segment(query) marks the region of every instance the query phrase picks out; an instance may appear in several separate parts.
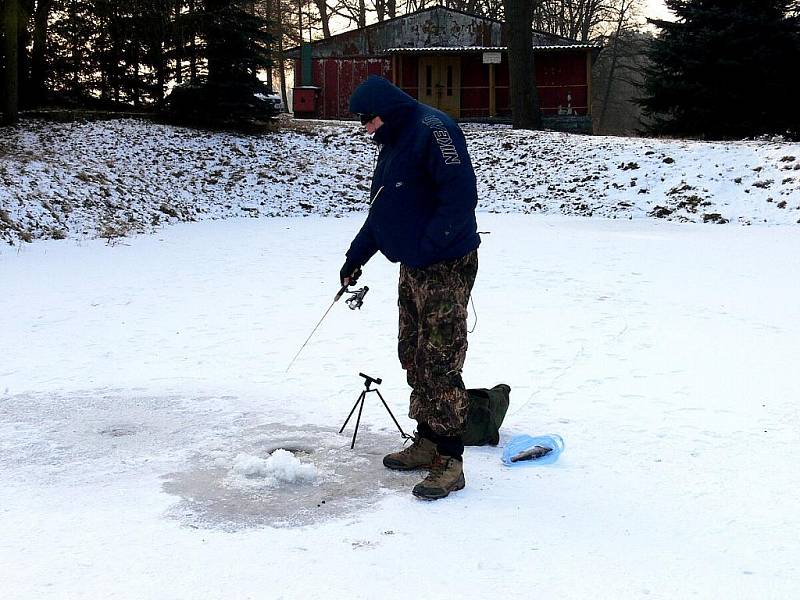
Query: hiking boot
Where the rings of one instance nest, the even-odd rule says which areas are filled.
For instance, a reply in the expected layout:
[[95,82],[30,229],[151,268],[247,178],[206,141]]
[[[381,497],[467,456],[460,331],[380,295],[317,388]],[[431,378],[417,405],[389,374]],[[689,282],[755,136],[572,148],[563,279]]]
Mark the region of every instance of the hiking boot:
[[448,496],[450,492],[465,488],[465,480],[463,472],[463,461],[458,458],[438,455],[427,477],[413,488],[412,493],[419,498],[429,500],[441,499]]
[[413,439],[413,443],[409,446],[400,451],[386,455],[383,459],[383,465],[390,469],[403,471],[424,468],[431,468],[438,453],[436,444],[432,441],[417,434]]

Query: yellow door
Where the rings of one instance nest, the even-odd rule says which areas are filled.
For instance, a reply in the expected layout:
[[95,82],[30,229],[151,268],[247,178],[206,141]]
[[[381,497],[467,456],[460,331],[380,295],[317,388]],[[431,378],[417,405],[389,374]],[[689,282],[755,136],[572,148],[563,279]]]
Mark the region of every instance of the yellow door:
[[455,118],[460,117],[460,57],[434,56],[422,56],[419,61],[419,101],[439,109]]

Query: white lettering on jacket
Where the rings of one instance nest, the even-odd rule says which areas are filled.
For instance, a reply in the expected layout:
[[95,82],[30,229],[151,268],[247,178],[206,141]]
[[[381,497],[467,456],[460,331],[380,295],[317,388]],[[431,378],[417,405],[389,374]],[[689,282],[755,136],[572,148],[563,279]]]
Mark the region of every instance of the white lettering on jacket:
[[445,164],[450,165],[460,165],[461,161],[457,151],[454,145],[450,134],[440,119],[432,115],[428,115],[422,120],[426,125],[432,129],[434,137],[442,154]]

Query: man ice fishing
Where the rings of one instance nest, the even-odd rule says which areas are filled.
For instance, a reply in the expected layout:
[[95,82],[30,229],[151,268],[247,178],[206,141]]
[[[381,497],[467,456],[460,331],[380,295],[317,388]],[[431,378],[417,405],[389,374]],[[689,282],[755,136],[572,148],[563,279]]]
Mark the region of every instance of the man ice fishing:
[[462,131],[449,116],[413,98],[383,78],[372,75],[355,90],[350,100],[350,111],[356,114],[380,148],[371,186],[371,207],[366,221],[350,245],[340,276],[341,284],[354,284],[360,270],[378,250],[391,262],[400,262],[398,294],[399,318],[398,353],[411,391],[409,416],[418,422],[412,445],[384,457],[384,466],[397,470],[428,469],[430,473],[412,489],[416,497],[436,500],[464,487],[462,435],[467,413],[467,394],[461,375],[467,348],[467,306],[478,268],[477,249],[480,243],[475,216],[477,200],[476,179]]

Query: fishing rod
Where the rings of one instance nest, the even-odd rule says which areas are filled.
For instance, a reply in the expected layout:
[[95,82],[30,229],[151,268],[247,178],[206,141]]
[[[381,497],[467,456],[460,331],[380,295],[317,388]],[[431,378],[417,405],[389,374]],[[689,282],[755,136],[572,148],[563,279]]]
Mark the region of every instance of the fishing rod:
[[360,309],[363,304],[364,298],[369,289],[367,286],[354,290],[349,288],[350,281],[356,282],[361,275],[361,270],[357,269],[348,279],[347,283],[344,284],[337,293],[330,305],[293,358],[287,367],[286,371],[287,373],[299,355],[312,337],[336,302],[340,300],[343,295],[348,294],[352,294],[345,302],[351,310]]

